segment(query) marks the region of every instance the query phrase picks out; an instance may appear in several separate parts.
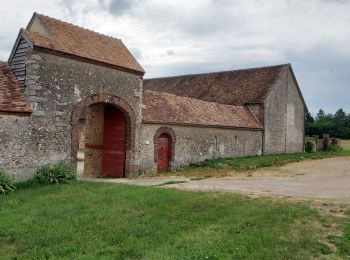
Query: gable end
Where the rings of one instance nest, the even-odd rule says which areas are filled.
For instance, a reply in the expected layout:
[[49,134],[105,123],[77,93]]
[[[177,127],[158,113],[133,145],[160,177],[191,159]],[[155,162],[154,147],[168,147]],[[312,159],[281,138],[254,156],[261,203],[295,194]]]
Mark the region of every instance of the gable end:
[[308,108],[305,101],[303,96],[299,85],[293,70],[291,65],[290,64],[289,69],[291,74],[294,82],[296,86],[299,96],[304,106],[305,113],[309,112],[308,111]]
[[49,37],[51,36],[51,32],[49,30],[43,23],[40,19],[36,12],[34,13],[31,19],[26,28],[26,30],[30,30],[30,31],[38,33],[45,36]]
[[275,88],[278,81],[284,79],[281,79],[281,75],[287,71],[292,77],[294,83],[296,87],[299,97],[303,104],[305,112],[306,114],[308,111],[308,109],[305,101],[295,75],[293,70],[291,64],[286,64],[284,68],[280,71],[273,84],[271,84],[271,86],[268,92],[264,95],[262,104],[265,104],[266,100],[270,94]]
[[15,73],[17,80],[24,86],[26,78],[26,56],[29,49],[33,47],[31,43],[26,36],[22,33],[23,31],[21,30],[18,36],[12,51],[9,58],[8,62],[11,67]]

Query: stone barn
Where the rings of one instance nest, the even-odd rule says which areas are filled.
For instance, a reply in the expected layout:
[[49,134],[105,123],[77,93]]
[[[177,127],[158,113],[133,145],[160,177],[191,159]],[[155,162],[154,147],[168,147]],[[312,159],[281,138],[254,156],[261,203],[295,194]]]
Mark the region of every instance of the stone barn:
[[126,177],[146,171],[168,171],[210,158],[247,156],[277,153],[302,152],[304,147],[304,115],[307,108],[290,64],[259,68],[151,79],[143,79],[145,72],[125,46],[121,40],[104,35],[39,14],[35,12],[26,29],[21,29],[8,61],[0,63],[0,168],[18,179],[29,178],[42,165],[64,162],[76,167],[81,174]]

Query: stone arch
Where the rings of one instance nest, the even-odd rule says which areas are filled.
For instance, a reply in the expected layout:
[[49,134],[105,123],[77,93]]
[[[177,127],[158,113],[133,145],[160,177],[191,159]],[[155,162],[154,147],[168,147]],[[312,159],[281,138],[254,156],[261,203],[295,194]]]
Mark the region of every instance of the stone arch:
[[71,135],[71,162],[73,167],[76,168],[77,166],[77,154],[79,146],[79,119],[84,110],[88,107],[94,104],[101,103],[110,104],[115,106],[122,111],[125,117],[126,121],[126,162],[125,169],[126,175],[129,171],[129,167],[128,163],[132,158],[134,154],[135,148],[135,140],[136,122],[136,118],[132,108],[130,106],[126,101],[116,96],[109,95],[103,94],[98,94],[89,97],[77,103],[74,108],[71,115],[71,128],[72,126]]
[[163,134],[167,134],[167,135],[170,139],[170,143],[171,147],[170,151],[170,161],[173,162],[175,157],[175,153],[176,137],[175,133],[173,129],[169,127],[159,127],[155,133],[153,141],[154,145],[154,162],[157,162],[157,158],[158,154],[157,153],[158,149],[157,144],[158,138]]

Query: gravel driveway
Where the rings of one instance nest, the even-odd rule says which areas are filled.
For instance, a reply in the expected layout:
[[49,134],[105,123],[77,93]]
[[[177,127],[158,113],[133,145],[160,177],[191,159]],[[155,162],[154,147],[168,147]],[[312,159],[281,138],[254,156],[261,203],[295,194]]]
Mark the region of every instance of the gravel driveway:
[[[124,183],[149,186],[154,185],[164,185],[164,187],[170,187],[182,189],[208,191],[216,191],[235,192],[253,195],[265,195],[269,196],[273,195],[294,197],[332,200],[342,202],[350,202],[350,157],[339,157],[329,159],[315,160],[289,164],[282,167],[261,169],[249,174],[240,175],[236,177],[218,178],[212,178],[200,180],[192,180],[185,178],[174,177],[164,178],[149,178],[127,179],[113,179],[103,180],[109,182]],[[183,182],[181,183],[169,184],[175,182]]]

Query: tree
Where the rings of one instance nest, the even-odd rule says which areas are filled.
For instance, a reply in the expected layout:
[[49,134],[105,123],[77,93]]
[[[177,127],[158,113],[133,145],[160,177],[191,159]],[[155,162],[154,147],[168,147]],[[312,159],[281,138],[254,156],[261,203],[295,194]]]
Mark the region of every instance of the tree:
[[328,113],[326,114],[324,110],[320,108],[315,120],[308,112],[305,116],[305,133],[310,136],[317,134],[317,135],[328,134],[344,139],[350,139],[350,114],[347,115],[345,111],[342,109],[337,110],[335,114]]
[[334,116],[335,119],[341,121],[345,121],[346,115],[346,114],[342,108],[341,108],[337,111],[336,112]]
[[350,114],[348,114],[345,119],[344,121],[345,123],[345,127],[349,128],[350,131]]
[[328,116],[321,117],[320,119],[316,120],[315,124],[317,131],[317,133],[318,135],[327,134],[335,135],[336,133],[335,129],[335,125],[331,117],[327,115]]
[[314,119],[311,114],[310,112],[307,112],[305,116],[305,119],[306,123],[314,123]]
[[325,113],[323,109],[320,109],[318,113],[317,112],[316,120],[319,120],[325,116]]
[[315,126],[315,121],[310,112],[307,112],[305,116],[305,134],[309,136],[311,136],[315,134],[316,134],[317,130]]

